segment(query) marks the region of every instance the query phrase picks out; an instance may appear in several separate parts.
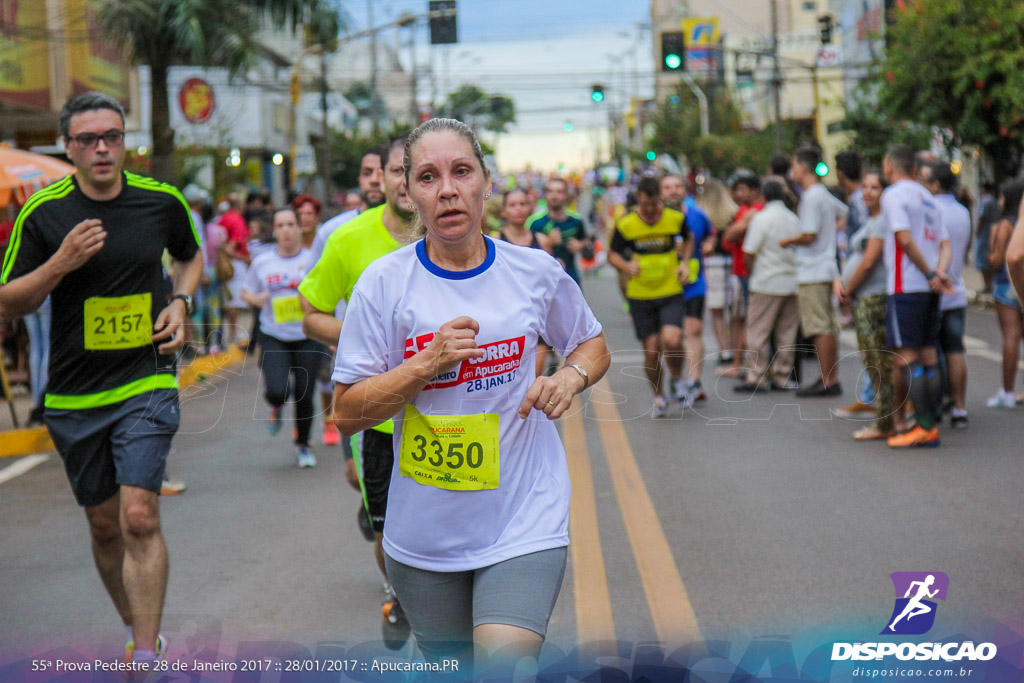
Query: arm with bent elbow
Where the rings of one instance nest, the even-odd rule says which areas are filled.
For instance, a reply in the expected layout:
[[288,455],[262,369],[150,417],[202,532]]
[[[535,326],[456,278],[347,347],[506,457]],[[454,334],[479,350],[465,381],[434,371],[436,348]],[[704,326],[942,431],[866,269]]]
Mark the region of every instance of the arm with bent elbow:
[[7,283],[0,287],[0,309],[5,316],[13,318],[21,317],[36,310],[59,284],[64,276],[78,269],[104,246],[106,234],[99,219],[88,219],[79,223],[67,234],[58,250],[38,268]]
[[483,357],[485,352],[478,347],[475,338],[480,325],[469,316],[462,316],[444,324],[425,348],[395,368],[352,384],[335,383],[333,420],[338,429],[346,436],[371,428],[391,418],[408,403],[436,376],[459,366],[464,360]]
[[328,345],[332,348],[337,347],[342,327],[342,321],[338,320],[332,312],[324,312],[312,305],[300,291],[299,298],[303,314],[302,327],[303,332],[307,337]]
[[787,248],[791,246],[811,246],[817,239],[818,235],[815,233],[804,233],[799,236],[792,238],[785,238],[780,241],[780,247]]
[[922,253],[915,243],[909,230],[900,230],[895,232],[895,240],[902,251],[913,264],[916,267],[925,275],[933,271],[931,265],[926,262]]
[[881,238],[873,237],[869,240],[864,252],[863,258],[859,266],[843,289],[845,297],[852,296],[868,278],[872,271],[882,258],[884,250],[884,242]]

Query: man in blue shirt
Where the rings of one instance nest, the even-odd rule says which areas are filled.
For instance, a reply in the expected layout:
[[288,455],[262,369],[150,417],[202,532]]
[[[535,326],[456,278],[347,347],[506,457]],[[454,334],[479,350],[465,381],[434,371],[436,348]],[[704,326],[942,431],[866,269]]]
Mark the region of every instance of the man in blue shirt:
[[552,253],[562,264],[568,275],[579,284],[581,278],[574,256],[590,244],[582,217],[578,214],[568,210],[568,186],[564,180],[556,178],[549,181],[545,190],[546,212],[531,220],[528,225],[531,231],[548,235]]
[[712,231],[709,219],[688,194],[682,176],[670,174],[661,179],[661,197],[666,206],[684,211],[689,228],[692,247],[688,245],[686,251],[691,254],[689,262],[682,265],[681,278],[684,284],[685,315],[684,322],[684,346],[689,359],[686,394],[679,399],[686,405],[692,405],[695,400],[707,400],[701,384],[705,349],[703,338],[703,321],[706,287],[703,259],[703,246],[710,236]]

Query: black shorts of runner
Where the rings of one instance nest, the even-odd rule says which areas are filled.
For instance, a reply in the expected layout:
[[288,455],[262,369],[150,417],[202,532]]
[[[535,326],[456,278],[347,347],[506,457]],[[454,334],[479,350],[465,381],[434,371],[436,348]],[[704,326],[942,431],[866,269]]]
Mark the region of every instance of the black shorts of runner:
[[966,307],[961,308],[949,309],[941,312],[941,320],[939,338],[939,344],[943,354],[965,353],[964,339]]
[[704,314],[705,300],[705,296],[695,296],[685,300],[685,317],[693,319],[702,320]]
[[159,494],[164,476],[167,457],[180,420],[177,389],[160,389],[138,395],[112,405],[88,409],[46,409],[44,415],[45,424],[63,461],[67,476],[78,504],[84,507],[97,506],[117,494],[121,485],[135,486]]
[[892,348],[920,349],[930,347],[934,347],[938,344],[941,324],[940,315],[940,297],[938,293],[929,292],[891,294],[887,299],[886,324],[887,344]]
[[370,429],[360,433],[358,451],[356,455],[360,472],[360,481],[365,505],[374,531],[383,533],[391,475],[394,462],[393,435]]
[[670,325],[672,326],[681,327],[685,311],[685,303],[682,294],[654,299],[628,299],[631,314],[637,338],[641,341],[653,335],[659,334],[662,327]]

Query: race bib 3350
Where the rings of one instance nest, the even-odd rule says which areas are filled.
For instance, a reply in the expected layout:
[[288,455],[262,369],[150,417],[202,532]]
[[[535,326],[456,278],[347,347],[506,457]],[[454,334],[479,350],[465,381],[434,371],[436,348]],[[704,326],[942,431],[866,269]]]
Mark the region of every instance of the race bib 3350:
[[455,491],[471,491],[499,488],[499,415],[493,414],[428,416],[419,412],[415,406],[406,405],[400,449],[400,474],[423,484]]

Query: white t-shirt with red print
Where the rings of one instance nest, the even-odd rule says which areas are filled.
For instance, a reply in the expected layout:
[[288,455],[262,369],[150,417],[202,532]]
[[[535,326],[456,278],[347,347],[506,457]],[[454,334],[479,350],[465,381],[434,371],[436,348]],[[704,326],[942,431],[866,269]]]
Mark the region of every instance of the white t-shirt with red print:
[[535,357],[539,337],[566,356],[581,343],[599,335],[602,328],[585,301],[579,286],[543,251],[525,249],[482,236],[488,246],[485,261],[472,271],[445,271],[429,260],[423,240],[378,259],[363,272],[352,294],[341,334],[333,379],[349,385],[396,368],[427,346],[442,324],[466,315],[479,323],[476,343],[487,353],[435,378],[395,418],[395,460],[389,492],[383,547],[392,558],[419,569],[448,572],[475,569],[525,554],[567,545],[570,484],[565,454],[554,423],[537,410],[524,420],[516,414],[535,378]]

